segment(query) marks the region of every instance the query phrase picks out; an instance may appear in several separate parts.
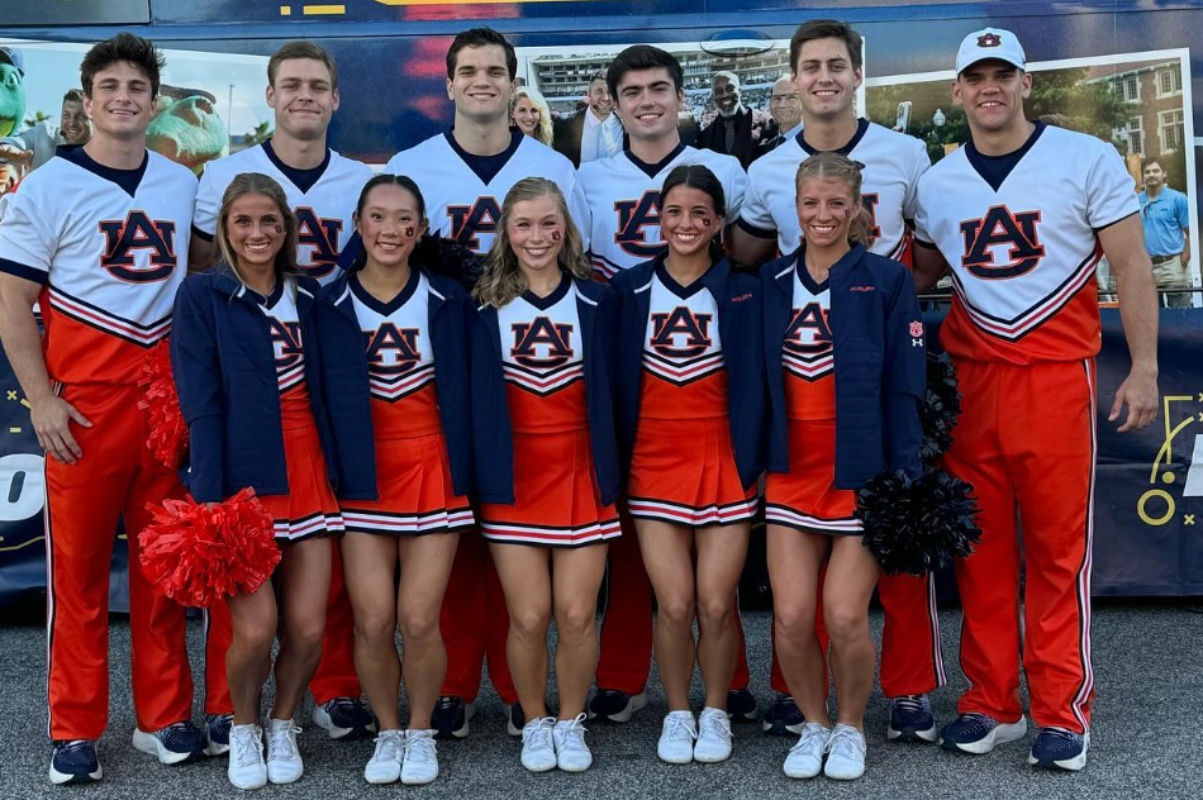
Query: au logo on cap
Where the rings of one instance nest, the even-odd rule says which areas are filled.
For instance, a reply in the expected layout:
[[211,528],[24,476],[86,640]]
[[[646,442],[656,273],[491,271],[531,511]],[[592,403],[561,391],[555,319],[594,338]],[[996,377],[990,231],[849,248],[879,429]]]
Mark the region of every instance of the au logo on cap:
[[998,34],[991,32],[990,33],[986,33],[978,37],[977,42],[978,47],[988,48],[1001,46],[1001,39]]

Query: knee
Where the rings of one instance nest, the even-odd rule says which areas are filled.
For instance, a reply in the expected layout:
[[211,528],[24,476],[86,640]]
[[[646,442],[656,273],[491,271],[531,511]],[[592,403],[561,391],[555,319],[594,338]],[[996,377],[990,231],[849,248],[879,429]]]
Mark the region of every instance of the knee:
[[435,608],[432,613],[414,609],[403,610],[399,618],[399,624],[403,640],[406,643],[428,640],[438,635],[440,631],[439,609]]
[[276,634],[276,619],[273,614],[270,619],[244,621],[234,626],[233,633],[233,639],[236,645],[241,649],[258,653],[270,653]]
[[324,634],[325,622],[324,618],[320,620],[297,620],[293,622],[285,621],[286,635],[290,649],[300,653],[320,653]]
[[827,630],[833,644],[837,647],[844,643],[852,642],[868,636],[868,609],[849,605],[832,603],[825,608],[824,618]]
[[722,630],[733,622],[734,606],[734,596],[733,596],[705,597],[699,598],[698,610],[699,625],[712,630]]
[[355,620],[355,630],[357,638],[370,645],[393,644],[395,635],[396,623],[391,613],[368,612],[358,615]]
[[512,633],[524,639],[532,639],[541,640],[546,638],[551,616],[550,608],[541,604],[517,610],[511,609],[510,618],[510,627]]
[[557,637],[561,638],[577,640],[595,635],[595,608],[591,607],[586,602],[562,608],[557,608],[556,615]]
[[658,599],[658,622],[676,628],[687,628],[691,626],[695,613],[695,605],[691,597],[678,596]]
[[814,635],[814,606],[795,606],[794,607],[774,609],[774,624],[778,638],[795,641],[805,637]]

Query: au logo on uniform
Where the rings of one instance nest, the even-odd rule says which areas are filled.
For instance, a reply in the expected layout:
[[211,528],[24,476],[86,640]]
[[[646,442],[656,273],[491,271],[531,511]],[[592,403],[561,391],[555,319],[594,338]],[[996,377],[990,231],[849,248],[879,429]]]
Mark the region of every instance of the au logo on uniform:
[[[1039,242],[1038,227],[1042,217],[1040,211],[1011,212],[1005,204],[990,208],[984,218],[965,220],[959,225],[964,241],[962,264],[967,271],[979,278],[988,280],[1013,278],[1027,273],[1036,268],[1045,254],[1045,247]],[[1006,263],[997,263],[995,247],[1009,245]]]
[[[132,210],[124,220],[103,220],[99,222],[99,230],[105,237],[105,248],[101,258],[101,266],[119,280],[136,283],[160,282],[170,277],[178,262],[174,247],[175,222],[166,220],[153,220],[142,210]],[[140,251],[148,251],[148,256],[144,265],[140,265],[134,256]]]
[[709,329],[713,316],[708,313],[695,313],[687,306],[677,306],[670,312],[660,312],[651,314],[653,325],[653,334],[650,340],[650,345],[658,354],[670,358],[690,358],[704,354],[711,344]]
[[398,329],[392,322],[385,322],[374,331],[364,331],[368,364],[378,373],[400,375],[409,371],[421,360],[418,345],[419,330],[414,328]]
[[569,361],[573,355],[571,342],[574,326],[568,323],[554,323],[546,316],[537,316],[529,323],[513,323],[512,328],[514,336],[514,345],[511,350],[511,355],[517,363],[529,368],[540,369],[549,369],[561,366]]

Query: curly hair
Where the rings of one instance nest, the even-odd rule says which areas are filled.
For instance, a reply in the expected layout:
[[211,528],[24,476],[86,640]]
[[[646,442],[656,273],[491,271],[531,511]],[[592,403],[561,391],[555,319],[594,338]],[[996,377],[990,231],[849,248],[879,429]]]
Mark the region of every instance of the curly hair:
[[473,295],[479,303],[497,308],[505,306],[528,288],[508,235],[508,224],[517,203],[544,197],[551,197],[564,220],[566,231],[558,261],[561,268],[575,278],[586,279],[591,278],[591,268],[583,250],[581,236],[569,213],[564,195],[558,186],[549,179],[535,177],[523,179],[514,184],[505,197],[494,240],[485,260],[483,271],[473,290]]

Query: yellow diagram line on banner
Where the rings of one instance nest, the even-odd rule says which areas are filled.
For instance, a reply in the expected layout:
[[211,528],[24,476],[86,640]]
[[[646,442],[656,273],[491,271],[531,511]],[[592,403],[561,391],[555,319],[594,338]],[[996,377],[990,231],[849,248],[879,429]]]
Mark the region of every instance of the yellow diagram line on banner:
[[389,6],[416,6],[439,5],[472,5],[495,4],[525,4],[545,2],[571,2],[575,0],[373,0],[379,4]]

